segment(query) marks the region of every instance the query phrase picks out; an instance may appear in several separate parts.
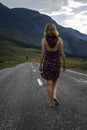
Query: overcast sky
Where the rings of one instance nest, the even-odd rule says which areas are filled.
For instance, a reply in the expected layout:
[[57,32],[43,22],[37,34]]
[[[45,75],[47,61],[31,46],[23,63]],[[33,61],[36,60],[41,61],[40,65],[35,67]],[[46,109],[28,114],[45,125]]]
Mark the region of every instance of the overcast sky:
[[87,34],[87,0],[0,0],[1,3],[9,7],[9,8],[18,7],[22,7],[31,9],[36,10],[42,13],[46,14],[50,16],[59,24],[65,27],[70,27],[74,29],[76,29],[81,32]]

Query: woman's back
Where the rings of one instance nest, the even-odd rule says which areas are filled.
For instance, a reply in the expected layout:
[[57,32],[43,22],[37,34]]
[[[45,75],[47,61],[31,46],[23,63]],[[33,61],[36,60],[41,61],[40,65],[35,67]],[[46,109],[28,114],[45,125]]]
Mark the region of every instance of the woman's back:
[[59,37],[54,47],[53,48],[51,47],[50,46],[47,41],[46,38],[43,38],[46,51],[53,51],[53,52],[61,50],[60,49],[59,43],[60,45],[59,41],[60,43],[60,39]]

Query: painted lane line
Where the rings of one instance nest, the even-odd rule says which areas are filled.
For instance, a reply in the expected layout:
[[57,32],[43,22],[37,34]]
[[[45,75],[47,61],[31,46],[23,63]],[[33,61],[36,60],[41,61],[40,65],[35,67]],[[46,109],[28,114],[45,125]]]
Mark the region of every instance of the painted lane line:
[[78,82],[87,83],[87,81],[85,80],[79,79],[79,80],[74,78],[70,78]]
[[69,70],[65,70],[72,73],[80,74],[79,75],[87,76],[87,74],[85,74],[78,72]]
[[31,66],[33,70],[33,64],[31,62]]
[[36,70],[34,68],[32,63],[31,62],[31,67],[34,72],[36,72]]
[[42,86],[43,84],[41,80],[39,79],[37,79],[39,85]]
[[80,79],[76,79],[76,78],[69,75],[66,75],[68,79],[74,80],[74,81],[87,84],[87,80]]
[[77,80],[75,81],[86,83],[87,85],[87,81],[85,80]]
[[33,71],[36,72],[35,68]]
[[34,73],[35,71],[36,73],[35,67],[34,69],[33,63],[31,63],[31,67]]

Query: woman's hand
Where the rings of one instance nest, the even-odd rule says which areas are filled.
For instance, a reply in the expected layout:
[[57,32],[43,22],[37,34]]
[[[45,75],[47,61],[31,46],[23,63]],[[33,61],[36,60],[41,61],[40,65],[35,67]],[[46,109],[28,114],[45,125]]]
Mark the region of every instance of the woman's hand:
[[45,55],[46,50],[45,47],[45,42],[43,37],[42,42],[42,48],[41,52],[40,61],[39,71],[43,71],[43,63]]
[[67,67],[67,66],[64,62],[63,64],[63,71],[65,71]]
[[43,66],[41,64],[39,67],[39,71],[43,71]]

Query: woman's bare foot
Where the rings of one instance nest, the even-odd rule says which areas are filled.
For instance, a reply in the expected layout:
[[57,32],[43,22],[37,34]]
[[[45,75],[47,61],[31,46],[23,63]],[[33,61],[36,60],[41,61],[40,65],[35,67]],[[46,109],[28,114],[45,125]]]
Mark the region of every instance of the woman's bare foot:
[[56,106],[60,104],[59,103],[56,98],[52,99],[54,100]]
[[50,108],[54,108],[55,106],[55,104],[50,104],[49,106]]
[[51,108],[55,107],[55,102],[54,101],[50,103],[49,106]]

